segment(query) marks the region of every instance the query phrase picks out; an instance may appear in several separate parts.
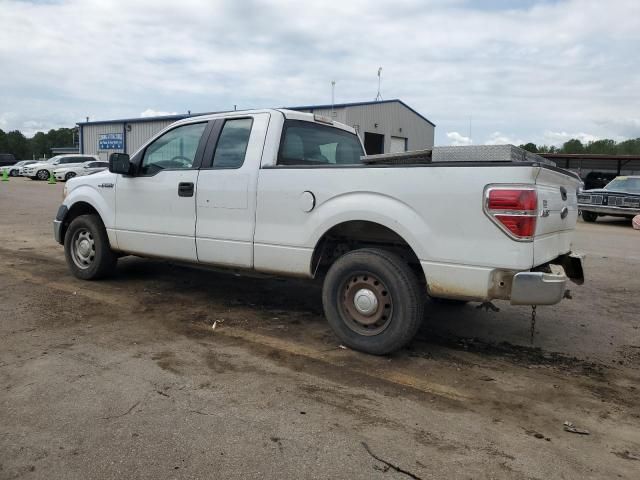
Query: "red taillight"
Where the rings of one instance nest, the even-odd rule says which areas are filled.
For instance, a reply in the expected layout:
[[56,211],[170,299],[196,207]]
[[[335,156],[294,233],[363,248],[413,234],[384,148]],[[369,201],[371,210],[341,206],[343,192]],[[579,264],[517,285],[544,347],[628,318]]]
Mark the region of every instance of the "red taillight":
[[529,240],[533,239],[535,232],[537,216],[537,191],[529,187],[515,188],[517,187],[495,187],[487,188],[485,199],[485,211],[492,220],[506,233],[513,238],[520,240]]
[[489,210],[533,211],[537,209],[537,194],[535,190],[501,189],[489,189],[488,206]]

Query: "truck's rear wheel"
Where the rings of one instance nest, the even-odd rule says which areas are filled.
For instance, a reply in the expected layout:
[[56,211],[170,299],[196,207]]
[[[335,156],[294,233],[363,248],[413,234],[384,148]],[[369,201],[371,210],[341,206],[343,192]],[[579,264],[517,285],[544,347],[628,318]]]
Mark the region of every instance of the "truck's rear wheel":
[[362,249],[349,252],[336,260],[330,268],[325,279],[323,289],[323,302],[325,314],[330,325],[336,334],[347,347],[377,355],[390,353],[406,345],[415,335],[423,319],[425,294],[415,275],[404,260],[395,254],[379,249]]
[[67,230],[64,241],[65,257],[70,270],[78,279],[91,280],[100,278],[110,275],[116,269],[117,257],[111,250],[106,231],[102,222],[96,214],[78,216],[72,221]]
[[585,222],[591,223],[596,222],[598,215],[597,213],[593,212],[586,211],[582,211],[582,217]]

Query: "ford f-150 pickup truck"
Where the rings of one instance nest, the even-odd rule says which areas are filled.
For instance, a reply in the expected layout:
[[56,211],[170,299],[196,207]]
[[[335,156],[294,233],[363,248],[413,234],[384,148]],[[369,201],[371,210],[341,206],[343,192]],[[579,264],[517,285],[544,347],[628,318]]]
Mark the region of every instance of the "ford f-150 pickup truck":
[[70,271],[80,279],[96,279],[112,273],[120,256],[132,255],[322,280],[325,316],[336,334],[348,347],[375,354],[391,353],[410,341],[422,323],[427,296],[458,301],[488,301],[502,299],[518,305],[551,305],[562,300],[568,278],[580,283],[582,270],[579,258],[571,254],[571,241],[576,222],[579,177],[548,164],[538,156],[523,157],[522,161],[456,158],[460,151],[438,150],[367,157],[355,130],[325,117],[287,110],[257,110],[204,116],[180,120],[158,134],[132,156],[114,153],[110,158],[109,171],[69,180],[64,189],[64,198],[53,224],[56,241],[62,244]]

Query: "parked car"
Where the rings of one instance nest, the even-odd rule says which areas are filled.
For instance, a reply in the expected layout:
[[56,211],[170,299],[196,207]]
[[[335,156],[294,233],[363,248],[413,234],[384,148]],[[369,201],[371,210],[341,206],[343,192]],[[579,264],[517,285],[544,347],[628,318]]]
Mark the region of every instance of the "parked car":
[[7,166],[12,165],[16,163],[16,160],[14,155],[9,153],[0,153],[0,166]]
[[78,176],[82,176],[108,169],[109,163],[102,161],[91,161],[78,165],[66,166],[54,169],[53,173],[56,179],[67,181],[72,178]]
[[88,161],[99,161],[99,158],[93,155],[83,155],[76,154],[72,155],[59,155],[51,158],[43,162],[39,162],[25,167],[23,171],[24,175],[34,180],[44,180],[48,179],[55,168],[63,165],[68,167],[80,165]]
[[[135,155],[111,154],[109,171],[72,179],[64,185],[64,199],[54,221],[55,240],[63,244],[68,267],[77,278],[91,280],[113,273],[119,256],[129,254],[212,266],[324,280],[322,297],[326,318],[343,345],[377,355],[395,351],[412,339],[423,319],[426,295],[459,301],[509,300],[513,305],[550,305],[561,301],[569,278],[582,282],[581,260],[571,253],[571,241],[578,214],[576,193],[580,180],[575,174],[546,164],[544,159],[492,161],[422,161],[415,152],[368,158],[354,129],[322,116],[285,110],[260,110],[195,117],[175,122],[151,139]],[[485,147],[460,147],[472,154]]]
[[640,214],[640,176],[618,176],[601,189],[597,189],[585,190],[578,195],[578,205],[582,215],[583,220],[587,222],[595,222],[599,216],[605,216],[605,215],[630,218]]
[[0,167],[0,175],[4,174],[5,171],[7,171],[8,175],[12,177],[18,176],[20,171],[21,167],[35,163],[37,161],[29,160],[24,160],[16,163],[12,165],[4,166]]
[[583,190],[588,190],[592,189],[603,188],[612,180],[616,177],[616,173],[609,172],[591,171],[586,176],[584,180],[584,185]]

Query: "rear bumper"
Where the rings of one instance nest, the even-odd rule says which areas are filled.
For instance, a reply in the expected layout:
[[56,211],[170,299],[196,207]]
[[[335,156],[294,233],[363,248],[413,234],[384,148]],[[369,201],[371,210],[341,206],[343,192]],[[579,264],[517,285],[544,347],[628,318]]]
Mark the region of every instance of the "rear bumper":
[[607,206],[587,205],[583,205],[579,204],[578,207],[580,211],[584,211],[596,213],[603,215],[613,215],[634,216],[640,214],[640,209],[636,208],[625,207]]
[[514,275],[512,285],[510,301],[511,305],[551,305],[559,303],[563,299],[566,289],[566,285],[569,280],[565,272],[564,268],[558,265],[553,265],[552,273],[540,272],[520,272]]

